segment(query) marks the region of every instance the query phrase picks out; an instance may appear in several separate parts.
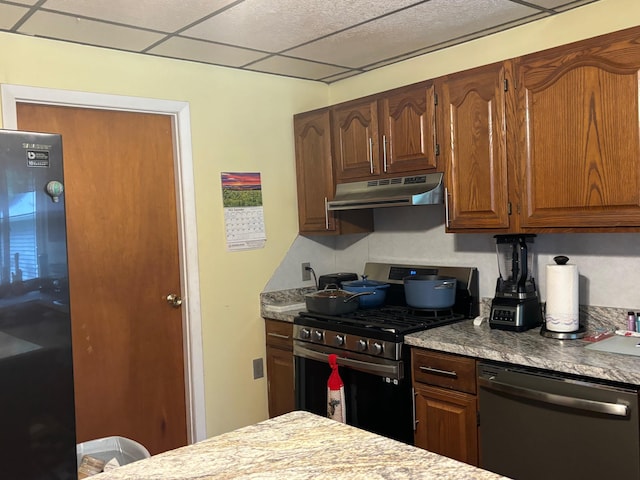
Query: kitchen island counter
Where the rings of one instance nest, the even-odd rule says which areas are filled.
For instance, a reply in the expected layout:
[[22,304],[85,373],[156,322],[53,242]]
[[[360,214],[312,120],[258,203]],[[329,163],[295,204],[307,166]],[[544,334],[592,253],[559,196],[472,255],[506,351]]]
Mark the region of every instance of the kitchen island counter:
[[434,453],[414,447],[306,412],[296,411],[202,441],[196,444],[176,449],[94,476],[95,480],[131,480],[276,479],[280,480],[315,479],[440,479],[456,479],[491,480],[503,477]]

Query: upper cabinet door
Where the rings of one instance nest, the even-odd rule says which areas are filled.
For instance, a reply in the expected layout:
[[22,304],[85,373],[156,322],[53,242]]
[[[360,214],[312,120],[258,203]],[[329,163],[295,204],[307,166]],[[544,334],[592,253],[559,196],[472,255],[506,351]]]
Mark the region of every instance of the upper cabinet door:
[[300,233],[331,232],[336,231],[336,223],[332,212],[328,212],[325,203],[333,197],[333,176],[331,156],[330,121],[329,109],[298,114],[294,116],[294,125],[295,147],[297,182],[299,226]]
[[498,63],[450,75],[439,81],[438,89],[441,93],[441,112],[442,138],[439,142],[445,165],[447,192],[447,226],[449,230],[484,229],[507,229],[509,225],[505,105],[505,63]]
[[435,111],[434,88],[433,82],[429,81],[421,84],[395,90],[382,96],[379,101],[382,136],[381,140],[382,168],[382,174],[394,174],[424,171],[436,169],[435,140]]
[[380,168],[378,134],[378,117],[376,100],[370,98],[339,105],[332,109],[334,157],[337,183],[363,178],[380,173]]
[[640,226],[640,171],[639,104],[640,54],[639,29],[632,29],[526,56],[516,61],[520,133],[518,143],[522,198],[521,227],[595,227]]

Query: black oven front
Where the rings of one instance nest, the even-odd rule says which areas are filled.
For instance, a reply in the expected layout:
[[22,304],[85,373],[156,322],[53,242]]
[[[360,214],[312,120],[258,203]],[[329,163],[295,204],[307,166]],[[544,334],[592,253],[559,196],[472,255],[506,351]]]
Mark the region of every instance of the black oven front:
[[[389,360],[302,341],[294,339],[296,408],[325,416],[327,415],[327,381],[331,372],[328,361],[328,354],[335,353],[338,357],[339,373],[344,383],[346,414],[346,421],[350,425],[413,445],[413,396],[408,363],[401,360]],[[411,358],[406,351],[404,358]]]

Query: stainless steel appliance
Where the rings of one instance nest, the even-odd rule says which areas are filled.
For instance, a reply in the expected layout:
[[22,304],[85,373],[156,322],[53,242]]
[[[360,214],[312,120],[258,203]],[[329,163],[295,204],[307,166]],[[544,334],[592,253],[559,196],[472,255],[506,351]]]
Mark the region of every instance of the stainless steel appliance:
[[523,331],[542,325],[542,312],[535,281],[532,243],[535,235],[531,234],[520,234],[516,235],[495,235],[499,269],[499,277],[497,281],[495,297],[492,301],[489,320],[490,328],[518,331]]
[[0,476],[4,479],[35,479],[68,480],[77,479],[75,421],[67,260],[61,136],[57,135],[0,130],[0,422]]
[[[296,407],[325,416],[327,413],[327,382],[330,372],[327,355],[334,353],[338,356],[339,373],[344,382],[347,423],[407,443],[413,443],[413,398],[410,375],[410,354],[403,340],[406,334],[437,327],[477,316],[479,308],[478,289],[478,273],[476,268],[417,266],[367,263],[363,272],[369,279],[389,283],[385,305],[379,308],[359,309],[352,313],[338,316],[301,312],[294,320],[294,346]],[[443,310],[420,310],[407,307],[404,296],[403,278],[412,274],[443,275],[457,278],[456,301],[452,308]]]
[[559,375],[551,372],[481,362],[478,367],[480,438],[480,467],[519,480],[559,479],[601,480],[605,478],[616,479],[640,479],[640,418],[638,414],[638,387],[601,382],[589,379]]

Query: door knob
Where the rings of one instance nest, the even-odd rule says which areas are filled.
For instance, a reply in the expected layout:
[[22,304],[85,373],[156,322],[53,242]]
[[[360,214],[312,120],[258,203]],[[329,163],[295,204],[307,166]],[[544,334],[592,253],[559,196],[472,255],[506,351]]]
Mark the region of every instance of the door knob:
[[180,307],[182,303],[182,299],[179,295],[175,294],[170,294],[166,296],[166,300],[168,304],[169,304],[175,308],[179,308]]

